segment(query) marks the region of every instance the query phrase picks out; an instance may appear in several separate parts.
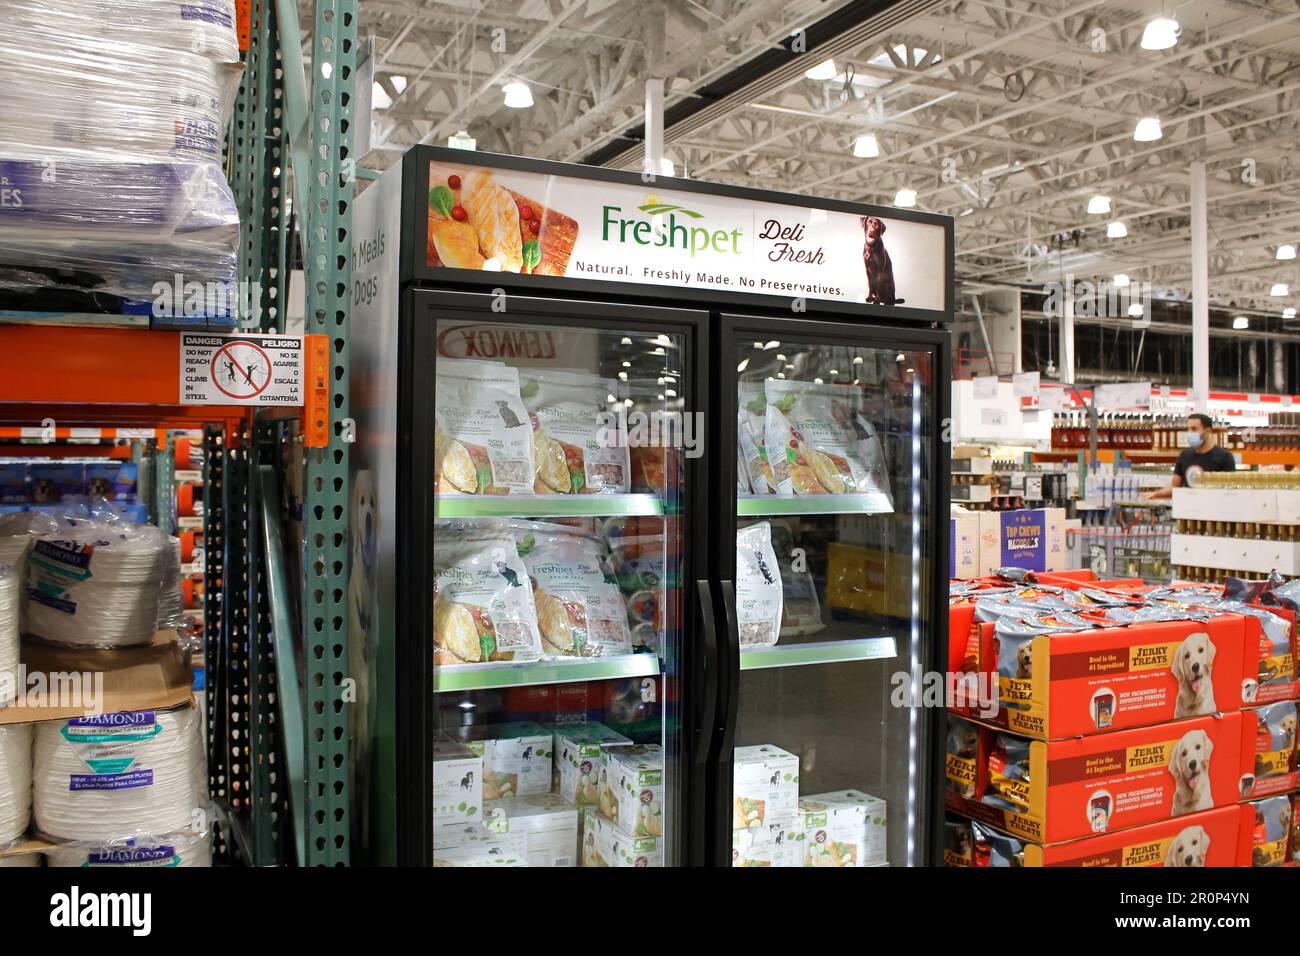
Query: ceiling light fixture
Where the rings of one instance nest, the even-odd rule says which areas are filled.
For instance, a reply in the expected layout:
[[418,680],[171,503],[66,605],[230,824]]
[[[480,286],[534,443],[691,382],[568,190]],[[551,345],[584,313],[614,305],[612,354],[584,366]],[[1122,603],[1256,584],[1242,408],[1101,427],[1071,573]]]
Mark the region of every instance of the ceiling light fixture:
[[1282,312],[1282,319],[1292,319],[1297,317],[1297,309],[1294,307],[1285,307]]
[[1276,260],[1293,260],[1297,258],[1296,246],[1292,244],[1283,244],[1278,246],[1275,256]]
[[525,82],[515,80],[505,84],[503,88],[505,106],[518,109],[532,107],[534,102],[530,87]]
[[1132,138],[1138,142],[1149,142],[1161,139],[1163,134],[1159,117],[1149,116],[1138,119]]
[[1249,328],[1249,319],[1245,316],[1237,316],[1233,319],[1232,328],[1235,330],[1245,330]]
[[1285,283],[1279,282],[1273,284],[1270,290],[1270,296],[1277,297],[1284,297],[1289,295],[1289,286]]
[[1142,49],[1157,51],[1171,48],[1177,44],[1181,26],[1175,20],[1165,17],[1159,17],[1147,23],[1144,29],[1140,43]]
[[897,191],[894,202],[895,207],[910,208],[915,206],[917,201],[917,195],[914,189],[902,188]]
[[879,145],[875,134],[868,133],[860,135],[855,139],[853,151],[853,155],[858,158],[871,158],[878,157],[880,153]]
[[828,59],[805,71],[805,77],[809,79],[823,81],[834,79],[837,75],[838,71],[833,59]]
[[1141,318],[1144,314],[1144,307],[1141,303],[1135,302],[1128,306],[1127,314],[1131,317],[1136,318]]
[[1130,277],[1126,274],[1121,273],[1113,275],[1112,283],[1117,288],[1125,288],[1129,286],[1130,282]]
[[447,143],[448,147],[470,150],[476,150],[476,139],[465,130],[461,130],[456,133],[448,137]]
[[1094,195],[1089,200],[1087,208],[1087,214],[1100,215],[1109,214],[1111,211],[1111,202],[1110,197],[1102,195]]
[[1121,221],[1113,221],[1107,225],[1107,238],[1116,239],[1127,237],[1128,231],[1125,223]]

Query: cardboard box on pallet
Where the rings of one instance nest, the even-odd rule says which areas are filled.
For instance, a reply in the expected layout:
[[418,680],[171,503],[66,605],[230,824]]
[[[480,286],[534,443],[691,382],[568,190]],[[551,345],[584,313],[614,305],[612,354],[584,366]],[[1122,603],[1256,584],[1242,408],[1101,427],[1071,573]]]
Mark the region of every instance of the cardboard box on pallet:
[[[973,796],[967,780],[951,778],[945,795],[948,808],[1011,834],[1041,843],[1056,843],[1154,822],[1236,802],[1254,794],[1255,721],[1240,713],[1228,713],[1068,740],[1038,741],[1001,733],[995,728],[976,725],[976,778]],[[959,736],[950,733],[950,748]]]
[[1001,567],[1015,567],[1037,572],[1065,570],[1067,566],[1065,536],[1065,510],[1057,508],[994,512],[980,512],[979,566],[981,574],[991,574]]
[[1058,845],[1026,844],[1023,863],[1027,867],[1063,866],[1068,867],[1244,867],[1250,865],[1253,837],[1253,814],[1249,806],[1227,806],[1183,817]]
[[1256,663],[1246,650],[1256,646],[1260,627],[1257,619],[1225,614],[1206,621],[1158,622],[1028,638],[1014,646],[997,638],[992,623],[978,624],[980,669],[990,682],[996,680],[1000,707],[991,722],[1035,739],[1058,739],[1150,725],[1208,713],[1239,710],[1256,679]]

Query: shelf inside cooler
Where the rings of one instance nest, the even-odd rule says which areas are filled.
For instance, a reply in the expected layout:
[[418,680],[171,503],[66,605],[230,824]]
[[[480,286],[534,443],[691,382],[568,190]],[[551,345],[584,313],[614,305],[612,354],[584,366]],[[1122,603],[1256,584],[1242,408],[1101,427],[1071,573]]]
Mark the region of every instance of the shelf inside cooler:
[[809,495],[739,495],[737,502],[737,516],[801,514],[852,514],[856,513],[887,514],[894,512],[888,496],[878,492],[865,493]]
[[894,658],[898,655],[894,637],[872,637],[855,639],[783,644],[760,648],[742,649],[740,656],[740,670],[747,670]]
[[436,517],[590,517],[660,515],[665,514],[663,498],[652,494],[585,495],[437,495],[435,499]]
[[465,691],[514,686],[524,686],[654,676],[660,673],[658,657],[652,653],[637,653],[599,658],[580,658],[514,662],[493,662],[478,664],[439,665],[435,669],[435,688],[436,692]]

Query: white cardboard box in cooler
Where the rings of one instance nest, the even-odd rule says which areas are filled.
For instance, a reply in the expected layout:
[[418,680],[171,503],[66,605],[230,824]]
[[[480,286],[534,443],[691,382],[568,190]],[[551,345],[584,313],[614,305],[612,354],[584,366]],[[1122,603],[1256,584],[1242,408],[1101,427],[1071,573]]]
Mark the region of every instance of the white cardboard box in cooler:
[[794,821],[744,829],[733,829],[733,842],[732,867],[802,867],[804,863],[803,832],[797,815]]
[[579,811],[557,794],[547,793],[484,801],[484,829],[490,833],[493,839],[505,843],[534,867],[575,867],[579,840]]
[[599,814],[595,808],[589,807],[584,810],[582,837],[581,865],[585,867],[616,867],[655,868],[664,866],[662,837],[635,836],[620,828]]
[[478,844],[500,843],[504,841],[485,826],[483,821],[434,825],[434,855],[436,859],[445,850],[455,849]]
[[797,811],[799,799],[799,757],[774,745],[736,746],[733,761],[733,829],[743,829],[792,820]]
[[529,865],[520,855],[507,845],[500,843],[473,843],[462,846],[435,852],[434,867],[524,867]]
[[602,789],[600,797],[600,812],[624,829],[636,836],[662,836],[663,830],[663,761],[660,745],[635,745],[608,749],[603,753],[604,771]]
[[485,800],[495,800],[513,796],[549,793],[551,787],[552,765],[552,737],[549,731],[536,723],[519,722],[488,725],[470,730],[465,746],[483,758],[483,795]]
[[433,823],[435,827],[478,822],[482,816],[482,783],[483,759],[459,742],[449,737],[437,736],[433,744],[434,776],[433,795]]
[[596,722],[587,722],[572,725],[557,725],[552,728],[554,733],[554,758],[558,780],[558,791],[565,800],[579,807],[599,804],[601,772],[608,773],[602,758],[606,748],[632,745],[631,740]]
[[876,865],[886,860],[886,806],[882,799],[854,790],[844,790],[806,796],[798,803],[803,830],[804,865],[814,867],[862,867]]

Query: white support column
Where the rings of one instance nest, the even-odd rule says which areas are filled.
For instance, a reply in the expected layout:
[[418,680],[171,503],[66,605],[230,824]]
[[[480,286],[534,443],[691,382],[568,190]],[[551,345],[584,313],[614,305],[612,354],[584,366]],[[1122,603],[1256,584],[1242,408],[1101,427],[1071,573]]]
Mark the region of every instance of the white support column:
[[1067,273],[1064,290],[1064,300],[1062,310],[1058,361],[1060,382],[1075,383],[1075,349],[1074,326],[1075,315],[1074,280],[1073,274]]
[[1208,252],[1206,164],[1197,160],[1190,165],[1191,187],[1191,211],[1190,216],[1191,238],[1192,310],[1192,383],[1194,407],[1201,412],[1208,410],[1208,397],[1210,392]]
[[664,133],[664,80],[660,78],[646,79],[645,88],[645,156],[644,171],[657,177],[663,173]]

